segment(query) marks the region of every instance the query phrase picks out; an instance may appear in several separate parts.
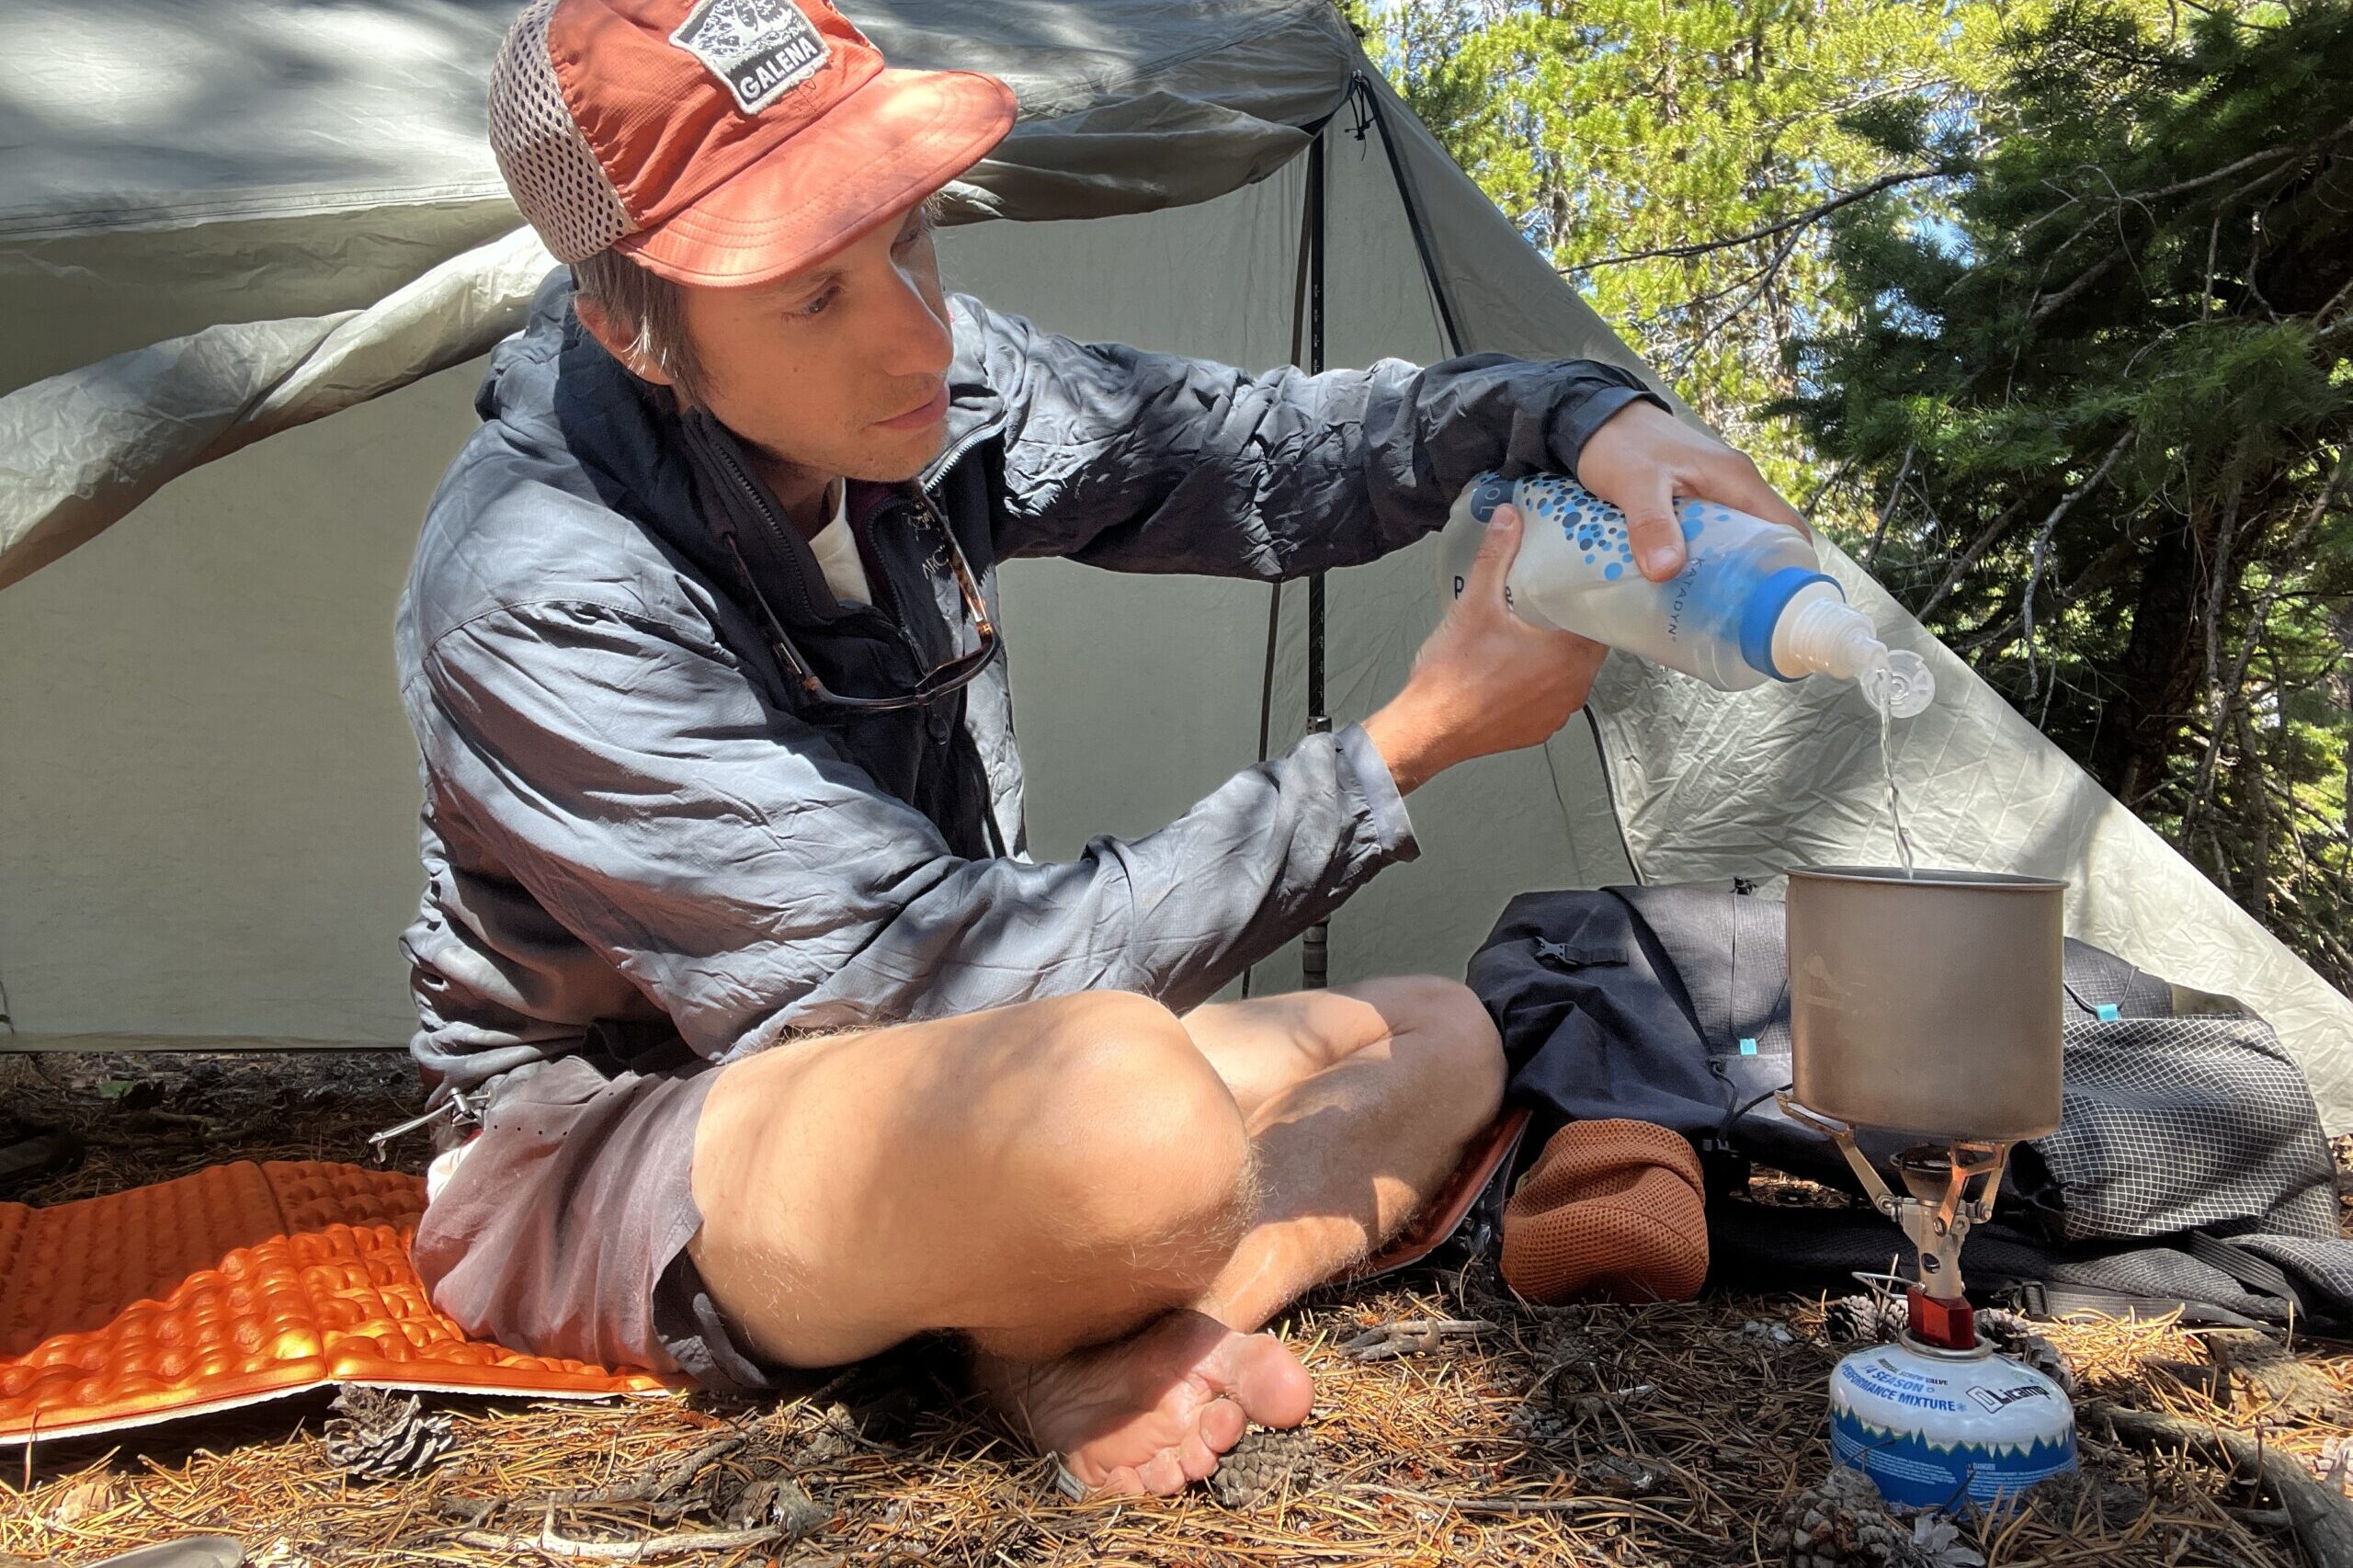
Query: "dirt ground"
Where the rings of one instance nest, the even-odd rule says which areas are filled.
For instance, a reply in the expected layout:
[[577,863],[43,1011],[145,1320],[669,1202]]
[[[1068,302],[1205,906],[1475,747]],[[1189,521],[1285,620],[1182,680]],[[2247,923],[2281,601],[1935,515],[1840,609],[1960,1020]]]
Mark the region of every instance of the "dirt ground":
[[[87,1563],[116,1551],[202,1530],[230,1534],[262,1565],[668,1561],[693,1564],[1435,1563],[1785,1564],[1827,1469],[1824,1397],[1829,1370],[1850,1347],[1816,1298],[1711,1297],[1692,1304],[1530,1310],[1478,1270],[1315,1297],[1276,1325],[1316,1375],[1319,1399],[1300,1454],[1268,1453],[1254,1469],[1267,1494],[1223,1500],[1202,1487],[1174,1500],[1069,1502],[1000,1423],[963,1397],[952,1346],[923,1345],[854,1370],[804,1399],[746,1406],[699,1395],[578,1403],[429,1397],[413,1419],[394,1406],[360,1458],[330,1441],[324,1396],[291,1400],[88,1444],[0,1452],[0,1563]],[[1956,1535],[1886,1545],[1835,1518],[1809,1549],[1817,1562],[2282,1568],[2305,1560],[2277,1486],[2234,1471],[2203,1435],[2214,1429],[2258,1437],[2264,1461],[2325,1478],[2301,1499],[2340,1494],[2339,1445],[2353,1435],[2353,1346],[2299,1340],[2290,1358],[2253,1365],[2211,1335],[2155,1323],[2038,1324],[2076,1380],[2086,1479],[2004,1517],[1962,1518]],[[87,1145],[78,1167],[0,1196],[40,1204],[95,1195],[238,1157],[366,1159],[365,1136],[412,1108],[414,1078],[403,1056],[58,1057],[0,1095],[0,1114],[74,1127]],[[2100,1415],[2109,1406],[2187,1420],[2161,1441]],[[426,1460],[414,1474],[374,1482],[353,1471],[370,1453]],[[415,1170],[425,1145],[412,1137],[393,1162]],[[1784,1182],[1790,1200],[1842,1200]]]

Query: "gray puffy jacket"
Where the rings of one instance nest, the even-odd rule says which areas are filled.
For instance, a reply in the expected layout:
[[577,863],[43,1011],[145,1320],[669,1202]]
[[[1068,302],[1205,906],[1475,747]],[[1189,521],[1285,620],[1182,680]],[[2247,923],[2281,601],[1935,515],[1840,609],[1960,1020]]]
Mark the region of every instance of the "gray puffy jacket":
[[1188,1007],[1335,908],[1383,866],[1416,853],[1402,800],[1361,729],[1304,738],[1286,754],[1240,772],[1166,828],[1130,842],[1099,837],[1071,861],[1028,858],[1006,660],[928,708],[841,720],[801,708],[720,537],[732,530],[756,584],[818,673],[838,692],[893,690],[968,639],[961,597],[938,562],[937,517],[953,528],[995,609],[995,562],[1059,555],[1117,570],[1280,579],[1372,560],[1436,528],[1465,481],[1486,467],[1571,469],[1588,434],[1642,390],[1632,376],[1589,361],[1525,362],[1494,355],[1309,376],[1286,369],[1256,379],[1214,364],[1063,339],[958,296],[948,447],[915,486],[853,518],[881,608],[840,605],[726,432],[628,374],[577,325],[561,270],[543,287],[526,330],[500,346],[476,401],[483,421],[436,493],[396,623],[402,695],[422,749],[424,903],[404,939],[421,1020],[413,1049],[431,1083],[469,1090],[529,1062],[670,1028],[699,1055],[727,1060],[793,1031],[925,1018],[1089,989],[1125,988]]

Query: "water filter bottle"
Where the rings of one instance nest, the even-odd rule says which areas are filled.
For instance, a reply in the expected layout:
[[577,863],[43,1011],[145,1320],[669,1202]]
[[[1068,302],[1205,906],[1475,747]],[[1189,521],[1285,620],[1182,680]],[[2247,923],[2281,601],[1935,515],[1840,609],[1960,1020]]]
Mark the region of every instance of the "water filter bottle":
[[1636,567],[1624,513],[1563,475],[1539,474],[1514,481],[1489,472],[1473,480],[1458,497],[1440,541],[1441,574],[1450,601],[1462,594],[1494,509],[1509,502],[1523,519],[1523,541],[1506,582],[1506,601],[1521,619],[1548,629],[1572,631],[1732,691],[1821,674],[1857,682],[1874,706],[1898,719],[1924,711],[1934,697],[1933,678],[1918,654],[1885,647],[1870,619],[1848,604],[1836,582],[1823,571],[1809,536],[1712,502],[1687,498],[1677,502],[1687,557],[1681,571],[1665,583],[1651,583]]

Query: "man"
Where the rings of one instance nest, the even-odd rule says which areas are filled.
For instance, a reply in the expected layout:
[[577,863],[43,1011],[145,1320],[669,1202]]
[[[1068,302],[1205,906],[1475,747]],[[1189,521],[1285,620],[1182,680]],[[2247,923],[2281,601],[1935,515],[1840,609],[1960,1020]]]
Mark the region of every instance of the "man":
[[494,71],[492,136],[517,201],[562,261],[523,333],[500,347],[479,402],[485,419],[435,497],[397,630],[404,695],[423,751],[425,903],[405,940],[423,1023],[415,1048],[453,1123],[415,1248],[437,1302],[473,1330],[531,1349],[756,1387],[931,1332],[961,1334],[1007,1414],[1085,1485],[1168,1493],[1209,1472],[1248,1424],[1302,1420],[1309,1380],[1261,1324],[1404,1223],[1496,1108],[1503,1073],[1494,1028],[1460,984],[1417,977],[1232,1005],[1206,999],[1415,846],[1404,796],[1458,761],[1542,741],[1582,702],[1600,650],[1516,621],[1501,598],[1517,524],[1496,528],[1467,597],[1378,714],[1239,774],[1163,832],[1050,865],[1027,857],[1005,663],[995,656],[995,562],[1058,554],[1116,569],[1282,577],[1370,559],[1429,531],[1472,473],[1502,462],[1569,469],[1634,512],[1646,572],[1675,570],[1674,492],[1790,516],[1742,458],[1677,424],[1622,371],[1499,358],[1252,381],[1222,367],[1063,340],[941,290],[926,200],[1010,128],[1012,95],[986,76],[893,72],[824,0],[540,0],[517,20]]

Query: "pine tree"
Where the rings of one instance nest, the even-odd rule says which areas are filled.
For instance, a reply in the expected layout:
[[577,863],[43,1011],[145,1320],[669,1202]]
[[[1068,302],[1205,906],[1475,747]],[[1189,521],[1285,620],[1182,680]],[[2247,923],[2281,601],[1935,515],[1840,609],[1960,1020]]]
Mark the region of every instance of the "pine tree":
[[1987,0],[1348,0],[1348,8],[1386,74],[1462,166],[1616,328],[1718,429],[1745,446],[1793,494],[1810,488],[1805,449],[1790,430],[1754,418],[1758,404],[1797,390],[1780,357],[1781,341],[1835,310],[1824,230],[1804,216],[1862,189],[1893,200],[1934,200],[1945,168],[1941,153],[1893,149],[1866,131],[1881,105],[1911,106],[1939,119],[1962,119],[1991,72],[1998,7]]
[[2000,40],[2006,71],[1962,142],[1927,114],[1886,114],[1854,125],[1896,158],[1941,155],[1961,170],[1947,216],[1860,202],[1831,217],[1839,324],[1792,342],[1786,362],[1801,392],[1781,406],[1865,505],[1859,548],[1879,577],[2117,794],[2343,986],[2353,980],[2353,888],[2348,888],[2344,630],[2353,587],[2353,9],[2346,1],[2197,11],[2177,29],[2116,4],[2072,0]]

